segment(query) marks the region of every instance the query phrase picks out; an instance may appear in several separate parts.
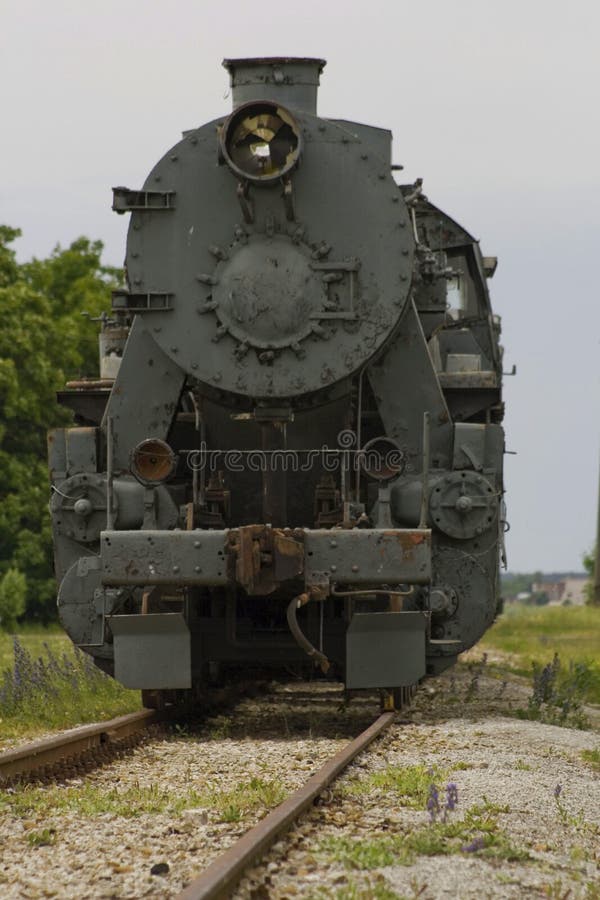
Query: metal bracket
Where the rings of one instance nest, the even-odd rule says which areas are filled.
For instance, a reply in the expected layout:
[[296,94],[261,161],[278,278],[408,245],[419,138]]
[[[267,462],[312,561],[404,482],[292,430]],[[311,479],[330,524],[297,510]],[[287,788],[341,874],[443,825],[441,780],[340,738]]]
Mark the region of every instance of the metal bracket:
[[249,183],[247,182],[239,181],[236,190],[236,195],[241,208],[244,220],[247,224],[254,224],[254,212],[252,200],[249,196]]
[[295,216],[293,189],[292,182],[290,178],[283,179],[283,198],[287,221],[295,221]]
[[355,321],[358,317],[354,309],[354,305],[356,290],[356,277],[361,265],[359,259],[350,260],[311,262],[310,267],[313,271],[323,272],[322,278],[326,291],[329,292],[330,286],[339,284],[344,281],[346,274],[348,275],[348,305],[346,309],[330,309],[336,306],[335,302],[328,302],[329,309],[314,312],[308,317],[312,320],[336,320]]
[[112,292],[112,309],[118,311],[128,311],[137,313],[154,312],[164,312],[172,309],[172,301],[175,294],[164,292],[132,293],[121,290]]
[[168,191],[164,192],[156,191],[138,191],[129,189],[125,187],[114,187],[112,209],[120,214],[132,211],[143,211],[148,210],[152,211],[173,209],[175,205],[174,201],[175,195],[175,191]]

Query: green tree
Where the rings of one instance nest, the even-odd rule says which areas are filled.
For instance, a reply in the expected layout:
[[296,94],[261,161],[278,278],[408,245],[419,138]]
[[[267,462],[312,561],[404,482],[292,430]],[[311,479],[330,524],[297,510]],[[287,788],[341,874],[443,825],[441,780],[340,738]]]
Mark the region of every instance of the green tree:
[[15,631],[17,620],[25,612],[27,585],[26,578],[18,569],[9,568],[0,580],[0,627],[7,631]]
[[57,246],[48,259],[19,264],[10,245],[21,232],[0,225],[0,309],[2,316],[0,335],[0,544],[0,576],[10,569],[17,569],[27,577],[26,617],[47,620],[54,615],[55,586],[52,571],[52,550],[48,510],[49,489],[46,462],[46,434],[49,428],[70,424],[73,414],[57,405],[56,394],[68,378],[97,373],[97,329],[81,314],[85,311],[95,316],[110,306],[110,291],[120,283],[120,272],[101,263],[102,244],[81,237],[66,249]]
[[589,579],[586,583],[585,587],[586,603],[588,605],[594,605],[594,580],[595,570],[596,548],[594,547],[589,552],[584,554],[582,559],[585,570],[589,577]]

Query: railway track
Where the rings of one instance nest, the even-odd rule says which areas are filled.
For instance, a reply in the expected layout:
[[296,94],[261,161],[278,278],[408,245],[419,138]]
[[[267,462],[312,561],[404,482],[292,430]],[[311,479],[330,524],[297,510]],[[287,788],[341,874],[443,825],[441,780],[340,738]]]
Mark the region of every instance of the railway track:
[[[121,754],[131,750],[157,730],[159,726],[177,722],[190,714],[189,708],[182,706],[169,706],[159,709],[144,709],[102,722],[80,726],[61,733],[30,742],[0,753],[0,790],[17,782],[73,777],[97,766],[105,764]],[[203,707],[207,714],[216,708],[226,708],[244,697],[264,690],[264,683],[258,681],[251,683],[241,683],[207,693],[203,699]]]
[[211,863],[184,891],[179,894],[177,900],[213,900],[229,896],[239,882],[246,870],[260,859],[265,852],[272,846],[309,807],[318,797],[370,743],[391,725],[395,718],[395,711],[383,713],[357,737],[351,741],[326,763],[296,792],[272,811],[225,852]]
[[[6,864],[0,868],[0,894],[8,871],[20,873],[6,896],[18,896],[60,884],[59,897],[92,897],[111,887],[111,896],[210,897],[228,896],[242,878],[356,756],[387,728],[395,717],[391,711],[377,717],[376,697],[358,697],[347,707],[340,688],[317,682],[310,685],[301,683],[261,685],[258,699],[249,688],[216,692],[207,711],[182,717],[181,710],[145,710],[103,723],[85,726],[0,754],[0,792],[4,791],[4,807],[0,806],[0,844],[5,838]],[[42,834],[62,849],[42,847],[23,871],[20,843],[36,842]],[[229,806],[238,802],[237,788],[245,790],[256,781],[262,799],[242,797],[239,814],[231,816]],[[78,798],[88,793],[100,807],[91,815],[78,808]],[[114,811],[119,796],[130,798],[140,811],[130,813]],[[43,782],[42,793],[23,791],[25,782]],[[180,799],[188,812],[178,812],[168,798]],[[166,797],[164,806],[154,812],[156,797]],[[63,819],[63,791],[71,812]],[[41,803],[46,812],[36,812],[35,803]],[[271,787],[280,797],[268,799]],[[90,892],[77,893],[87,882]],[[86,859],[86,872],[81,870],[81,857]],[[220,856],[223,846],[231,848]]]
[[16,781],[22,782],[47,778],[65,776],[105,762],[122,751],[130,749],[140,742],[153,726],[157,726],[168,719],[168,714],[164,711],[146,709],[103,722],[76,727],[60,734],[41,739],[0,753],[0,788],[9,786]]

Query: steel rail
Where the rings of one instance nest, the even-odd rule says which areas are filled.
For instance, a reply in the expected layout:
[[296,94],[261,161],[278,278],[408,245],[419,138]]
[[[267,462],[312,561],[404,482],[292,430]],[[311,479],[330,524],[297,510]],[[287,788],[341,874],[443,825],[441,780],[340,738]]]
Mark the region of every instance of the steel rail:
[[5,782],[21,775],[29,775],[47,766],[51,766],[98,748],[105,749],[113,747],[121,741],[153,724],[164,721],[166,717],[163,711],[145,709],[140,711],[114,718],[108,721],[76,727],[60,734],[22,745],[0,753],[0,787]]
[[382,713],[376,721],[332,758],[297,791],[272,811],[215,860],[177,896],[177,900],[212,900],[216,898],[227,897],[236,886],[247,868],[257,861],[311,804],[315,799],[347,766],[363,750],[394,721],[395,711]]

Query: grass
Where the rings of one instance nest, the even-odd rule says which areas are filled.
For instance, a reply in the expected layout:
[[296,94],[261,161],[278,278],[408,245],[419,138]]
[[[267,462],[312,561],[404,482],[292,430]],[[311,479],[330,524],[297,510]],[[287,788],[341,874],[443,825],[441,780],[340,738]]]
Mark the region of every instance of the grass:
[[447,775],[436,767],[431,767],[420,764],[404,766],[389,766],[382,770],[349,781],[342,790],[343,795],[358,796],[369,793],[375,789],[392,796],[400,806],[423,809],[426,805],[432,781],[442,781]]
[[[319,888],[309,894],[309,900],[406,900],[405,896],[397,893],[387,886],[386,881],[375,881],[361,884],[354,881],[350,881],[342,887],[336,890],[329,888]],[[418,895],[413,894],[413,897]]]
[[110,718],[141,708],[140,692],[125,689],[97,669],[88,655],[76,650],[65,634],[56,628],[47,629],[30,627],[18,635],[10,635],[0,632],[0,748],[3,740],[32,738],[44,732],[50,732],[93,721]]
[[582,750],[581,755],[582,759],[595,770],[600,771],[600,749],[595,749],[593,750]]
[[431,856],[465,854],[475,854],[483,858],[510,861],[525,861],[530,858],[527,851],[512,844],[506,833],[498,826],[497,815],[507,809],[487,802],[468,808],[463,819],[446,822],[438,822],[400,834],[376,834],[366,840],[359,840],[346,837],[332,837],[324,839],[320,845],[320,851],[349,869],[370,870],[395,865],[412,865],[418,856]]
[[156,814],[165,813],[175,817],[186,809],[199,808],[211,810],[219,822],[232,822],[239,821],[252,813],[275,806],[283,800],[286,793],[280,782],[253,778],[248,781],[239,783],[229,790],[198,791],[191,789],[181,794],[156,785],[141,786],[137,783],[124,789],[116,787],[110,789],[90,782],[79,785],[26,786],[8,791],[0,791],[0,812],[7,812],[21,819],[28,819],[34,816],[44,818],[55,813],[69,812],[90,817],[107,814],[124,818],[135,818],[145,814]]
[[512,655],[505,667],[519,675],[530,676],[533,662],[543,666],[557,653],[565,668],[571,663],[585,663],[590,673],[589,682],[586,686],[585,697],[587,702],[600,704],[600,607],[555,606],[533,607],[521,605],[510,605],[477,646],[482,650],[497,650]]

